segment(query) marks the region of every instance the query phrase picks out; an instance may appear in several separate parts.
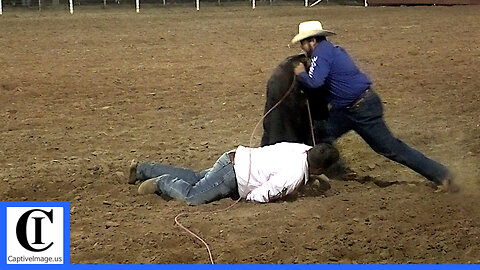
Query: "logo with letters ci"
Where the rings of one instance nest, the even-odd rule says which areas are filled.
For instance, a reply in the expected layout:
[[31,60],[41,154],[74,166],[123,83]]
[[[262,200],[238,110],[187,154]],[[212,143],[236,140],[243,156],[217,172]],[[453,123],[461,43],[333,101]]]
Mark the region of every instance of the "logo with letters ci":
[[6,224],[4,225],[6,230],[6,249],[5,256],[6,264],[62,264],[69,263],[69,202],[3,202],[6,206],[2,209],[6,217]]

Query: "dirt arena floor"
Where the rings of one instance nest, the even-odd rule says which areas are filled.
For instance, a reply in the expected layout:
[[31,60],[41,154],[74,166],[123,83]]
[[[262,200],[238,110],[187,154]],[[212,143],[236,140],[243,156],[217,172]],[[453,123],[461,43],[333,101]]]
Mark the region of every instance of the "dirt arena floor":
[[[129,8],[79,8],[72,17],[65,11],[23,11],[7,7],[0,19],[0,180],[1,200],[59,200],[71,202],[71,263],[210,263],[205,247],[174,224],[174,217],[182,212],[181,222],[208,242],[216,263],[480,263],[480,169],[480,78],[477,73],[480,63],[480,6],[428,7],[375,7],[319,6],[308,9],[298,6],[259,7],[254,12],[246,6],[205,7],[198,13],[191,6],[143,9],[139,15]],[[374,153],[357,135],[350,133],[339,140],[338,147],[351,168],[358,173],[358,181],[330,180],[331,189],[324,192],[313,186],[308,187],[294,200],[268,204],[239,203],[226,212],[198,213],[223,209],[234,202],[230,199],[196,207],[157,196],[138,196],[136,186],[126,184],[126,169],[131,159],[159,161],[200,170],[208,167],[224,152],[240,144],[248,145],[253,128],[263,113],[266,82],[274,68],[286,57],[299,52],[299,48],[288,48],[287,44],[296,32],[298,22],[320,18],[326,28],[338,33],[331,41],[346,48],[359,65],[373,79],[375,89],[384,101],[386,121],[398,137],[455,171],[463,191],[457,194],[438,193],[419,175]],[[255,146],[260,142],[261,128],[255,134]]]

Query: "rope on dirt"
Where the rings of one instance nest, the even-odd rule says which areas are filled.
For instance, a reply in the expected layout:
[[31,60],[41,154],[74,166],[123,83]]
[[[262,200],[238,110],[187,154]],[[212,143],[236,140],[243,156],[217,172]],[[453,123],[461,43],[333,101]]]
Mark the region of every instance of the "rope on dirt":
[[176,221],[174,222],[184,230],[190,234],[194,237],[201,241],[205,246],[208,252],[211,263],[211,264],[215,264],[213,259],[212,254],[208,245],[203,239],[185,227],[178,221],[178,218],[183,215],[186,215],[186,213],[181,213],[177,215],[174,220]]
[[[296,75],[294,75],[292,83],[287,91],[279,101],[263,115],[261,119],[257,123],[251,135],[249,145],[250,151],[253,146],[253,138],[256,131],[260,123],[263,123],[264,119],[281,103],[282,103],[287,96],[291,93],[294,88],[296,80]],[[187,213],[183,212],[175,216],[174,220],[177,225],[191,235],[197,239],[201,241],[206,248],[208,253],[211,264],[215,264],[211,251],[208,244],[199,236],[188,229],[179,222],[178,218],[183,215],[187,215]],[[222,212],[226,211],[236,205],[242,198],[238,198],[233,204],[224,209],[214,211],[202,212],[198,211],[193,213],[194,214],[204,213],[205,214]],[[313,135],[313,127],[310,113],[310,109],[308,105],[308,98],[307,100],[308,112],[310,117],[310,121],[312,130],[312,137]],[[251,166],[251,162],[249,165],[249,171],[248,175],[247,186],[248,186],[250,180]],[[249,157],[251,161],[251,150]]]

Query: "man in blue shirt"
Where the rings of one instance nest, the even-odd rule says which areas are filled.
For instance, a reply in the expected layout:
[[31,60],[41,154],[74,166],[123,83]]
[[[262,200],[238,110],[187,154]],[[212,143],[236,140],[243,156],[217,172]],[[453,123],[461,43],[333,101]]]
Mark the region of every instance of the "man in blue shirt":
[[301,62],[294,70],[298,80],[305,92],[322,91],[329,90],[329,115],[325,125],[316,124],[315,131],[325,142],[331,143],[350,130],[357,132],[374,151],[392,160],[405,165],[439,186],[439,190],[454,192],[458,191],[458,187],[454,183],[454,178],[448,168],[441,164],[428,158],[418,151],[410,147],[400,140],[394,137],[384,122],[382,102],[379,97],[370,87],[372,83],[370,79],[358,69],[354,62],[344,49],[334,45],[326,40],[326,36],[336,34],[323,29],[320,21],[309,21],[299,24],[299,33],[292,39],[291,44],[299,42],[301,48],[311,60],[308,72]]

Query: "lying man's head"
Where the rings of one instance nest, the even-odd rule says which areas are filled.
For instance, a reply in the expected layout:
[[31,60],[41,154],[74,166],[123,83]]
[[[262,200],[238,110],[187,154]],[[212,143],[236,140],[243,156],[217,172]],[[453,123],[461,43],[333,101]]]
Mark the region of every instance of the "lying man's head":
[[339,152],[335,147],[330,144],[323,143],[318,144],[307,152],[307,157],[309,168],[309,173],[313,175],[319,175],[325,173],[328,168],[339,159]]

